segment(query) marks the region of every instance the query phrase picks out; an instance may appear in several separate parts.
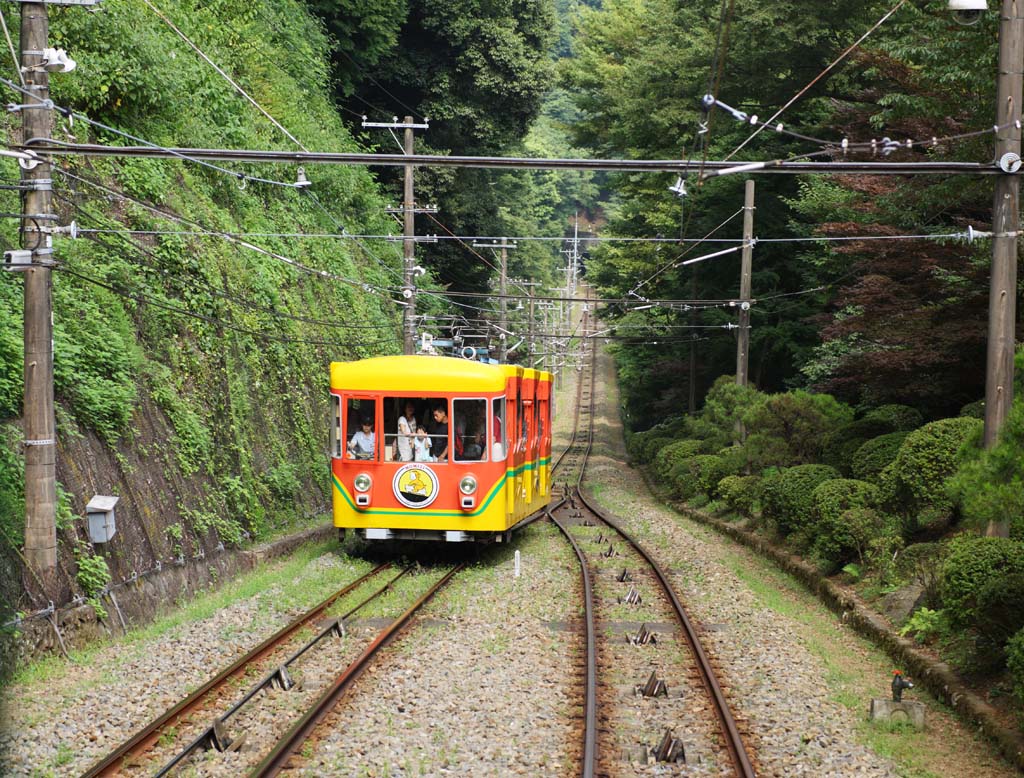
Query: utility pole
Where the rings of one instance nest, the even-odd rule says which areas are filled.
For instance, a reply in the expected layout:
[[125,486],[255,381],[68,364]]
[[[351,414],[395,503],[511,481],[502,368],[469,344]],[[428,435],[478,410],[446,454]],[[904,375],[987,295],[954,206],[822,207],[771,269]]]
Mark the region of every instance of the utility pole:
[[740,386],[747,386],[749,382],[749,373],[750,309],[752,262],[755,181],[747,179],[745,189],[743,234],[743,244],[741,258],[739,331],[738,329],[736,383]]
[[[531,356],[529,367],[532,367],[532,356],[535,350],[535,303],[533,293],[533,287],[539,286],[540,282],[532,282],[520,279],[511,279],[508,283],[525,290],[528,298],[528,329],[527,340],[529,352]],[[521,303],[518,307],[522,308]]]
[[517,244],[509,242],[507,237],[502,237],[499,243],[495,242],[489,243],[472,243],[473,247],[480,248],[489,248],[493,250],[500,250],[500,276],[499,280],[500,310],[500,318],[499,329],[500,335],[498,357],[498,363],[505,363],[507,351],[508,321],[507,298],[507,270],[508,250],[517,248]]
[[[21,184],[24,192],[21,230],[22,248],[31,252],[31,266],[24,271],[24,341],[25,559],[47,588],[53,583],[56,569],[56,442],[53,377],[52,254],[52,181],[50,164],[44,161],[28,169],[22,169]],[[49,73],[43,65],[48,39],[48,19],[46,3],[25,1],[21,6],[21,63],[28,93],[21,109],[23,138],[50,139],[53,112],[49,106]]]
[[[996,180],[993,204],[993,243],[987,352],[984,442],[986,448],[994,447],[1010,410],[1013,396],[1018,251],[1017,238],[1020,227],[1019,199],[1020,181],[1016,173],[1020,166],[1021,140],[1021,105],[1024,95],[1024,6],[1020,0],[1001,0],[996,122],[1001,129],[997,132],[995,154],[1003,173]],[[988,535],[1009,537],[1009,521],[989,523]]]
[[[414,165],[404,165],[404,191],[402,208],[404,232],[403,247],[403,282],[402,293],[405,300],[405,306],[403,314],[403,353],[407,355],[415,353],[416,345],[415,314],[416,310],[415,259],[415,213],[437,212],[437,207],[417,208],[414,195]],[[407,156],[412,156],[414,152],[414,129],[429,129],[429,122],[425,120],[423,124],[417,124],[411,116],[404,117],[404,121],[399,123],[396,116],[391,123],[367,122],[365,115],[361,126],[366,127],[387,129],[392,132],[396,129],[404,129],[403,153]],[[394,212],[392,208],[387,212]]]

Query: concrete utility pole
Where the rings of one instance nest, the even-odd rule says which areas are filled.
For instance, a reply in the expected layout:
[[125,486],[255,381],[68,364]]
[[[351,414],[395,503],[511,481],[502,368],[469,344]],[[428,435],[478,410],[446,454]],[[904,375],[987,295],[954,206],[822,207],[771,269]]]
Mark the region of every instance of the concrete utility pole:
[[507,354],[508,321],[507,298],[507,270],[508,250],[517,248],[517,243],[510,243],[507,237],[502,237],[499,243],[495,242],[489,243],[472,243],[473,247],[480,248],[489,248],[496,251],[500,251],[500,267],[499,290],[500,299],[499,314],[499,329],[500,335],[498,355],[498,363],[505,363]]
[[[402,209],[404,230],[403,247],[403,295],[406,303],[403,314],[403,353],[407,355],[416,353],[416,326],[415,243],[415,213],[437,212],[437,207],[417,208],[414,195],[414,165],[404,165],[404,191]],[[418,125],[411,116],[406,116],[400,124],[395,116],[391,123],[369,122],[363,119],[362,127],[382,128],[387,130],[404,129],[403,153],[407,156],[412,156],[414,152],[414,129],[429,129],[429,121]]]
[[[996,137],[996,157],[1005,174],[997,176],[993,204],[993,242],[987,350],[984,444],[986,448],[994,447],[1010,410],[1013,396],[1018,249],[1017,237],[1020,227],[1020,180],[1016,172],[1020,165],[1021,141],[1021,104],[1024,96],[1024,2],[1020,0],[1001,0],[996,122],[1001,128]],[[987,534],[1009,537],[1009,521],[991,523]]]
[[[23,248],[32,252],[31,265],[24,273],[24,335],[25,559],[47,587],[53,582],[56,566],[56,442],[53,377],[52,254],[52,184],[50,163],[42,162],[29,170],[22,169],[21,183],[24,192],[21,230]],[[21,64],[24,70],[25,88],[31,94],[24,96],[25,107],[21,109],[24,138],[50,139],[53,112],[42,104],[49,98],[49,74],[43,65],[43,51],[48,45],[48,17],[45,3],[24,2],[21,6]]]
[[747,386],[749,382],[749,369],[750,311],[752,262],[755,181],[747,179],[745,190],[743,233],[743,246],[741,255],[740,300],[739,326],[737,344],[736,384],[740,386]]

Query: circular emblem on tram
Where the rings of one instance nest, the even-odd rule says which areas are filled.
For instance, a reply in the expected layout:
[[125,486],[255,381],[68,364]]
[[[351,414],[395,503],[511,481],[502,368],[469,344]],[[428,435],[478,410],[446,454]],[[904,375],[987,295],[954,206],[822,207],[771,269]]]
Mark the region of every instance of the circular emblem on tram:
[[404,466],[397,471],[393,480],[393,492],[400,503],[407,507],[415,509],[427,507],[435,500],[439,491],[439,483],[436,474],[429,468],[417,463]]

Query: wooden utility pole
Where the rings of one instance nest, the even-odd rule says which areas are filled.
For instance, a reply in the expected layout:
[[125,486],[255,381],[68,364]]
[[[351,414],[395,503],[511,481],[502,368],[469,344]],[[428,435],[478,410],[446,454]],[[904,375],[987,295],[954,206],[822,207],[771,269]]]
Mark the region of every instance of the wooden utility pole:
[[517,243],[510,243],[507,237],[501,237],[500,242],[482,243],[473,242],[473,246],[479,248],[489,248],[500,252],[499,285],[499,336],[498,363],[505,363],[507,355],[508,322],[507,295],[507,272],[508,250],[517,248]]
[[750,311],[753,235],[755,181],[747,179],[745,189],[743,235],[743,244],[741,259],[739,328],[737,342],[736,384],[740,386],[747,386],[749,382]]
[[[1024,95],[1024,0],[1001,0],[996,122],[1000,128],[996,140],[996,159],[1005,174],[997,176],[993,204],[993,250],[991,271],[986,381],[984,442],[987,449],[997,444],[1000,431],[1008,415],[1013,398],[1018,244],[1017,236],[1020,229],[1019,197],[1020,184],[1017,172],[1020,166],[1021,140],[1021,105]],[[987,534],[1009,537],[1009,521],[991,523]]]
[[[417,208],[415,200],[414,191],[414,165],[404,165],[404,179],[403,202],[400,210],[386,209],[391,213],[401,212],[403,216],[403,283],[402,290],[405,306],[403,313],[403,353],[407,355],[416,353],[416,298],[415,247],[416,243],[415,228],[415,213],[436,213],[436,207]],[[368,122],[364,115],[362,126],[389,130],[404,129],[403,154],[411,157],[414,152],[414,129],[429,129],[429,122],[425,120],[423,124],[416,124],[412,116],[405,116],[403,122],[397,122],[397,117],[391,122]]]
[[[21,231],[22,247],[32,252],[31,265],[24,273],[24,345],[25,557],[28,564],[39,576],[45,587],[52,583],[56,567],[56,442],[53,377],[52,254],[52,184],[50,164],[44,161],[29,170],[22,170],[21,183],[24,192]],[[48,38],[48,17],[45,3],[24,2],[21,6],[21,59],[28,95],[24,96],[25,107],[21,109],[24,138],[47,139],[51,138],[52,110],[43,103],[49,99],[49,72],[41,65]]]

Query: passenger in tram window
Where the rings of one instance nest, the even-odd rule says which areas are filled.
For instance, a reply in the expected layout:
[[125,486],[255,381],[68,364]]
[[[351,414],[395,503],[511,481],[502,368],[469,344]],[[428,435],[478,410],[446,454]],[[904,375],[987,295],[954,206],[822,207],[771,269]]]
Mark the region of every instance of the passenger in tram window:
[[415,406],[412,400],[406,400],[404,408],[404,415],[398,419],[397,452],[399,461],[407,462],[413,460],[413,438],[418,426],[415,416]]
[[434,442],[433,447],[435,451],[435,461],[447,461],[448,455],[448,435],[449,431],[448,416],[446,404],[440,403],[434,407],[432,414],[435,421],[430,431],[431,438]]
[[374,455],[375,437],[372,427],[372,420],[368,417],[364,417],[361,422],[361,429],[355,433],[349,442],[348,447],[350,458],[360,459],[365,460],[372,459]]
[[417,462],[432,462],[437,460],[430,453],[432,442],[424,427],[418,426],[412,441],[412,447],[414,451],[414,460]]

